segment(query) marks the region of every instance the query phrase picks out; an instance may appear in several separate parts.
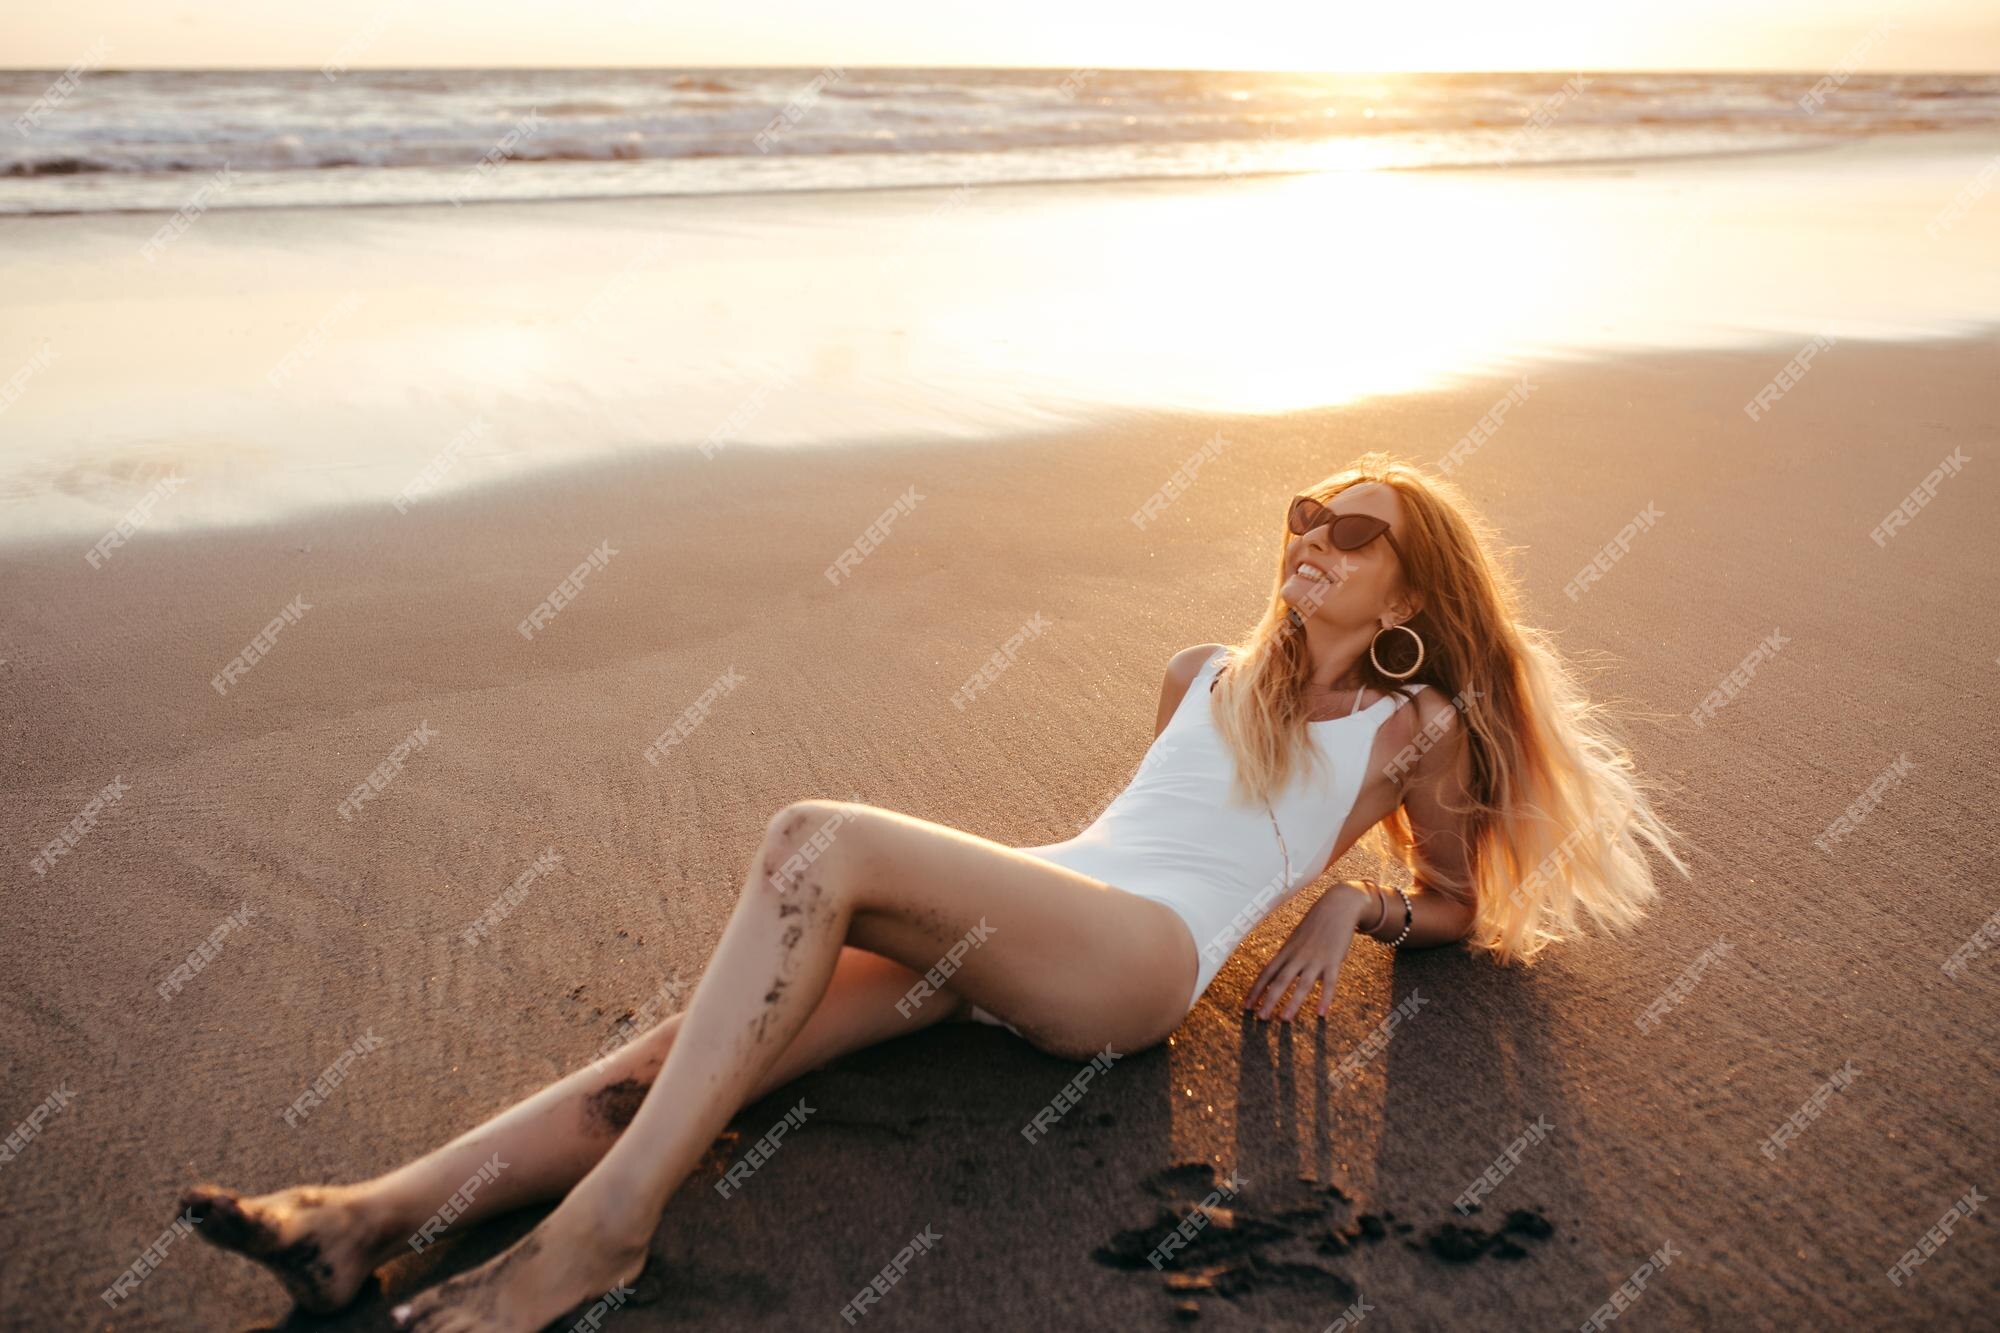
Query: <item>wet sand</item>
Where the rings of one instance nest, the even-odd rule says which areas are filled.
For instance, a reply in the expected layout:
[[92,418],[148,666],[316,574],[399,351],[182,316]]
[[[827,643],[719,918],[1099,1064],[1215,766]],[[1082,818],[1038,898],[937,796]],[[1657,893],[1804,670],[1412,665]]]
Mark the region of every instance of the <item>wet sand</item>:
[[[648,455],[469,493],[189,537],[148,531],[93,570],[79,541],[12,551],[0,569],[7,927],[0,941],[0,1116],[13,1126],[60,1089],[68,1095],[1,1169],[0,1310],[34,1327],[253,1328],[288,1317],[275,1281],[183,1235],[115,1310],[99,1297],[169,1227],[178,1190],[206,1178],[249,1189],[368,1176],[445,1139],[599,1052],[624,1015],[699,974],[768,814],[799,796],[859,797],[1024,846],[1066,837],[1124,781],[1146,746],[1162,664],[1179,647],[1240,634],[1265,593],[1284,498],[1369,447],[1435,461],[1508,390],[1514,377],[1274,418],[1136,414],[1008,442]],[[1018,1131],[1076,1071],[991,1028],[946,1027],[836,1063],[749,1109],[661,1220],[656,1283],[614,1328],[846,1326],[838,1311],[925,1227],[941,1238],[860,1322],[873,1329],[1162,1326],[1190,1299],[1203,1326],[1323,1328],[1359,1298],[1379,1328],[1581,1326],[1650,1255],[1671,1247],[1624,1321],[1647,1327],[1977,1327],[1992,1321],[2000,1261],[1987,1204],[1897,1286],[1885,1274],[1968,1189],[2000,1186],[2000,953],[1942,967],[1994,912],[2000,659],[1991,465],[2000,341],[1839,345],[1756,423],[1742,409],[1798,345],[1554,367],[1457,475],[1512,544],[1536,621],[1578,653],[1610,653],[1595,692],[1624,702],[1642,769],[1674,788],[1662,811],[1688,833],[1695,872],[1632,937],[1567,946],[1531,971],[1501,971],[1451,950],[1394,958],[1362,941],[1330,1018],[1285,1029],[1239,1018],[1243,989],[1311,894],[1252,936],[1169,1047],[1121,1059],[1039,1143]],[[1237,1263],[1196,1292],[1092,1256],[1202,1193],[1161,1194],[1156,1173],[1189,1162],[1247,1178],[1230,1226],[1289,1229],[1221,1246]],[[521,1214],[386,1269],[389,1298],[491,1255],[533,1220]],[[802,1094],[817,1111],[727,1200],[708,1183]],[[1649,502],[1663,517],[1580,598],[1564,587]],[[1956,449],[1972,461],[1882,545],[1868,534]],[[1424,999],[1382,1054],[1336,1088],[1328,1078],[1392,1008]],[[1219,430],[1227,444],[1143,531],[1129,517]],[[964,710],[951,697],[1024,621],[1048,624]],[[1536,1123],[1548,1125],[1470,1219],[1451,1203]],[[824,569],[914,487],[887,539],[834,585]],[[1704,725],[1689,716],[1776,629],[1783,643]],[[30,861],[112,783],[118,793],[42,876]],[[1900,756],[1909,761],[1850,834],[1814,845]],[[527,638],[516,627],[607,543],[577,594]],[[318,1076],[357,1050],[321,1101],[285,1119]],[[382,1327],[381,1294],[326,1327]],[[1695,964],[1702,970],[1655,1024],[1639,1020]],[[1797,1136],[1769,1157],[1759,1145],[1809,1105]]]
[[212,209],[155,262],[145,248],[161,219],[147,213],[0,218],[0,551],[25,537],[96,537],[171,477],[180,481],[145,514],[153,533],[517,482],[628,454],[667,448],[998,441],[1071,429],[1106,412],[1267,413],[1320,408],[1600,354],[1960,335],[2000,312],[2000,201],[1990,195],[2000,134],[1989,130],[1862,139],[1805,152],[1493,171],[1333,172],[1287,177],[420,207]]

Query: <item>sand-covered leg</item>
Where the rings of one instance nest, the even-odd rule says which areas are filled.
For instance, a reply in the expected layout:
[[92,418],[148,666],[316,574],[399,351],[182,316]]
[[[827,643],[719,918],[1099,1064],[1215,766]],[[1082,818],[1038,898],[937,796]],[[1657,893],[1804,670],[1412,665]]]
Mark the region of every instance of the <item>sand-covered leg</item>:
[[[828,983],[844,941],[849,908],[842,894],[829,891],[825,873],[783,877],[784,844],[810,817],[802,809],[785,815],[786,827],[769,835],[730,922],[683,1019],[683,1033],[703,1031],[722,1045],[719,1052],[689,1054],[693,1044],[676,1040],[660,1074],[633,1114],[634,1125],[649,1122],[640,1156],[671,1155],[676,1184],[805,1021]],[[436,1333],[475,1329],[537,1330],[579,1302],[628,1282],[640,1272],[660,1207],[649,1181],[659,1173],[628,1160],[580,1199],[576,1192],[534,1231],[493,1261],[404,1303],[391,1312],[396,1327]]]
[[[679,1036],[625,1136],[535,1231],[493,1262],[413,1299],[391,1313],[397,1327],[436,1333],[480,1328],[528,1332],[639,1273],[664,1204],[813,1012],[847,939],[921,972],[976,930],[986,942],[966,954],[952,981],[957,994],[1007,1018],[1054,1049],[1077,1051],[1114,1041],[1121,1053],[1161,1041],[1179,1023],[1196,964],[1194,947],[1171,910],[983,839],[870,807],[815,801],[790,806],[772,821],[730,921],[690,1004]],[[1162,957],[1178,958],[1180,970],[1160,967]]]
[[[627,1129],[670,1050],[681,1023],[679,1014],[669,1016],[610,1054],[566,1076],[442,1147],[374,1180],[348,1186],[307,1186],[254,1197],[209,1184],[190,1189],[181,1200],[208,1241],[262,1263],[282,1281],[302,1308],[322,1314],[350,1303],[376,1267],[440,1237],[426,1234],[445,1200],[458,1196],[447,1234],[459,1234],[486,1217],[558,1196],[572,1187]],[[806,1025],[749,1095],[754,1099],[839,1056],[928,1026],[951,1015],[953,1006],[942,1002],[901,1015],[894,1004],[919,978],[909,968],[865,949],[842,949],[831,982]],[[462,1188],[474,1178],[483,1181],[476,1191]],[[497,1160],[505,1169],[480,1171]]]

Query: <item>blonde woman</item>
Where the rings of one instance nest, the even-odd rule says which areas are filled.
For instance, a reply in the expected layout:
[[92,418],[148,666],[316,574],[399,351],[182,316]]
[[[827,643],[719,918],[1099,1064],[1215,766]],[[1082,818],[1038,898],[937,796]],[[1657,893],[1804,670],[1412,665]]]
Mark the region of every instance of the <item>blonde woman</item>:
[[[1171,1035],[1253,927],[1373,830],[1414,881],[1409,890],[1351,881],[1329,885],[1251,987],[1244,1007],[1290,1021],[1317,991],[1323,1016],[1356,933],[1402,949],[1462,942],[1500,962],[1525,962],[1587,922],[1618,928],[1638,921],[1657,892],[1642,842],[1686,873],[1624,752],[1543,636],[1517,622],[1516,599],[1469,510],[1447,484],[1375,455],[1289,501],[1271,603],[1243,643],[1189,648],[1167,664],[1152,746],[1126,790],[1073,840],[1021,850],[883,809],[814,799],[778,812],[751,863],[735,911],[685,1011],[426,1156],[362,1185],[305,1187],[254,1198],[207,1186],[186,1196],[203,1237],[266,1263],[310,1311],[346,1305],[376,1267],[409,1246],[446,1198],[496,1156],[505,1163],[451,1225],[556,1197],[563,1202],[504,1254],[393,1309],[400,1329],[532,1331],[638,1275],[664,1206],[740,1107],[839,1055],[950,1020],[994,1022],[1066,1060],[1143,1050]],[[948,953],[958,960],[945,989],[928,994],[920,981]]]

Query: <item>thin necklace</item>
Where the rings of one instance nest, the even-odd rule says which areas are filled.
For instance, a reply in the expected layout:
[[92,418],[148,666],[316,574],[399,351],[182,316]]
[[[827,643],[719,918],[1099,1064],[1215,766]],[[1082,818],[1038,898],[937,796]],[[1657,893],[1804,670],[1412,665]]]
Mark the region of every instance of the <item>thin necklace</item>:
[[[1363,681],[1355,687],[1354,701],[1350,708],[1350,715],[1359,711],[1361,697],[1367,687]],[[1327,687],[1327,693],[1331,695],[1344,691],[1345,686]]]
[[[1288,891],[1292,885],[1292,872],[1288,847],[1272,805],[1267,797],[1265,802],[1268,816],[1280,847],[1284,870],[1283,884]],[[1363,686],[1356,689],[1355,702],[1348,716],[1358,713]]]

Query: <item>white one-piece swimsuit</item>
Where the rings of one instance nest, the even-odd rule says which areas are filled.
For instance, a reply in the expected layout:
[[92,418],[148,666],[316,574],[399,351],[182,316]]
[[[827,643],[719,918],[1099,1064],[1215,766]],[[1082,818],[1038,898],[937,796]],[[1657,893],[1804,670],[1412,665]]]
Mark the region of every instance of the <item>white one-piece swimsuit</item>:
[[[1270,806],[1233,797],[1234,759],[1213,722],[1211,688],[1228,652],[1221,649],[1201,667],[1166,727],[1155,738],[1131,781],[1089,826],[1068,841],[1021,851],[1171,908],[1183,919],[1197,948],[1200,968],[1186,1008],[1191,1011],[1242,939],[1325,868],[1357,798],[1380,724],[1408,698],[1392,694],[1345,716],[1306,724],[1320,763],[1299,766],[1288,785]],[[975,1006],[975,1020],[1012,1027]]]

